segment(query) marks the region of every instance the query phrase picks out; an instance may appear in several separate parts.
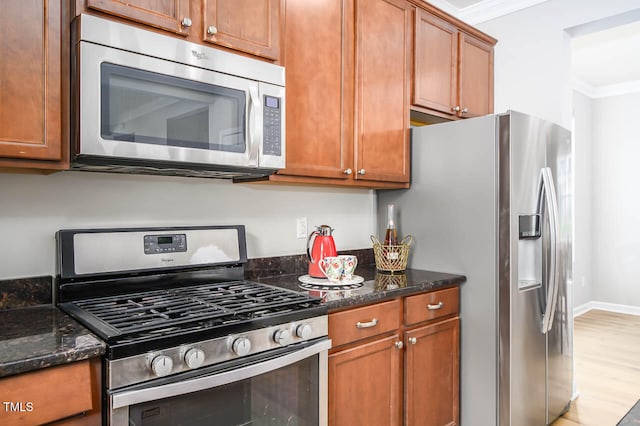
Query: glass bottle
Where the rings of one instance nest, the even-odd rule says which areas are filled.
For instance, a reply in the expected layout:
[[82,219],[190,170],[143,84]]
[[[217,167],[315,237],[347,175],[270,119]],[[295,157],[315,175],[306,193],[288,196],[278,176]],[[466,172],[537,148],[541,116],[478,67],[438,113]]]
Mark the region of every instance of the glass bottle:
[[385,236],[384,241],[384,245],[398,245],[398,239],[396,226],[395,221],[396,223],[395,216],[395,207],[392,203],[387,206],[387,223]]

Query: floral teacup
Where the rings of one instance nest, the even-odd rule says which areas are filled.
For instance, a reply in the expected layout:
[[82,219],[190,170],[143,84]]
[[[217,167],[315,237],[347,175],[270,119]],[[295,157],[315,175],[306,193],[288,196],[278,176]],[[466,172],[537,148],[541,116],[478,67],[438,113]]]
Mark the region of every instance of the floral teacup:
[[353,279],[353,275],[358,263],[358,258],[354,255],[350,255],[343,255],[337,256],[342,260],[343,268],[343,279],[348,280]]
[[341,281],[344,269],[343,268],[343,260],[339,257],[326,257],[319,262],[319,268],[328,279],[332,282],[336,282],[336,283]]

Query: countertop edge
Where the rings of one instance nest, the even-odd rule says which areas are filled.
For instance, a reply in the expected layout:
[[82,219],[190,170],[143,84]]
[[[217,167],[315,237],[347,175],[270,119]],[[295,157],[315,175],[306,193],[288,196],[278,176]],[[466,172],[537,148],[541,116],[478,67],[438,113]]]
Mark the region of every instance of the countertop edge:
[[[365,280],[362,287],[354,290],[338,291],[327,290],[309,291],[308,293],[322,298],[325,305],[330,313],[339,310],[354,308],[391,299],[462,285],[467,279],[465,275],[413,269],[408,269],[403,273],[398,273],[391,275],[377,272],[374,265],[366,265],[357,269],[356,274],[361,275]],[[306,291],[299,287],[298,277],[300,273],[295,274],[286,274],[270,277],[262,277],[253,280],[269,285],[295,291]]]
[[53,305],[41,305],[29,307],[5,310],[0,312],[0,379],[16,375],[102,356],[106,350],[106,344],[83,326]]

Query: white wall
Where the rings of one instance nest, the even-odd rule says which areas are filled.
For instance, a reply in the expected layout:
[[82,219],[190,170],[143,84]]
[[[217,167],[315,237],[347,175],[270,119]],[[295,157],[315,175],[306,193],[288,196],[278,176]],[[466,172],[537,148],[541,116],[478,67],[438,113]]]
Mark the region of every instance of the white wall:
[[593,124],[594,136],[593,167],[593,220],[594,228],[593,251],[593,277],[595,284],[593,290],[593,301],[634,306],[640,306],[640,227],[638,223],[640,216],[640,124],[638,117],[638,107],[640,100],[640,93],[593,100]]
[[495,111],[500,112],[513,109],[542,117],[571,129],[572,109],[572,91],[570,75],[570,39],[565,29],[635,9],[640,8],[639,0],[550,0],[531,7],[476,25],[480,29],[497,38],[498,42],[495,49]]
[[307,217],[310,233],[313,225],[328,224],[335,228],[334,235],[338,250],[371,247],[369,237],[375,230],[375,194],[372,190],[253,184],[236,184],[223,180],[192,178],[126,175],[80,172],[63,172],[46,176],[11,174],[0,174],[0,280],[13,278],[55,274],[55,231],[65,228],[241,224],[246,225],[248,258],[276,256],[305,253],[306,239],[296,239],[296,217]]
[[594,120],[592,99],[579,92],[574,92],[573,96],[574,104],[574,142],[575,154],[574,161],[576,181],[575,194],[574,250],[575,254],[573,283],[573,300],[576,307],[583,305],[593,300],[593,286],[592,249],[593,245],[592,196],[592,187],[593,181],[592,176],[593,126]]

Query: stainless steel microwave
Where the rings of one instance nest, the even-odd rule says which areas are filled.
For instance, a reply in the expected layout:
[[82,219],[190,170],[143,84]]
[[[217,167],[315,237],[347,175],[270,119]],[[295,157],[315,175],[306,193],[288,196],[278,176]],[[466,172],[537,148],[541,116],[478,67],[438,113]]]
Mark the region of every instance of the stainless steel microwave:
[[225,51],[188,42],[143,29],[88,15],[79,15],[72,29],[72,169],[119,172],[196,176],[242,179],[264,177],[285,166],[285,80],[283,67]]

